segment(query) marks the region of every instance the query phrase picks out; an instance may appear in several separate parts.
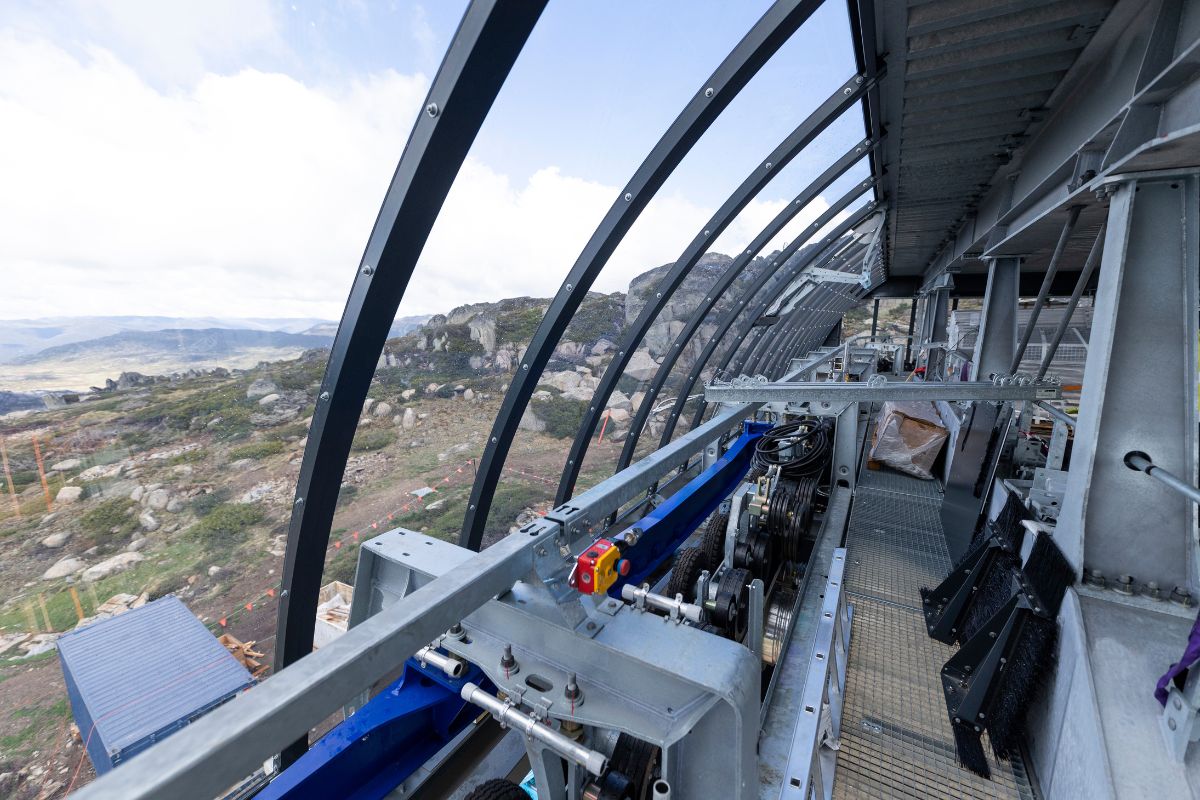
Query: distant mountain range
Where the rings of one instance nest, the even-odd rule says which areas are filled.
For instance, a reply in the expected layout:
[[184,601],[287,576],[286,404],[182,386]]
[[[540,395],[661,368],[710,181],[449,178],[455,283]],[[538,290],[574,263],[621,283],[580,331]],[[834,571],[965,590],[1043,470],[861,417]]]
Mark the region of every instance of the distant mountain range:
[[235,357],[248,349],[267,348],[307,349],[328,346],[333,336],[228,328],[187,329],[186,328],[150,331],[127,331],[84,341],[54,346],[11,360],[9,364],[22,366],[35,365],[50,361],[89,359],[123,359],[145,357],[156,360],[167,354],[178,359],[183,370],[190,364],[207,365],[215,359]]
[[[261,362],[294,358],[306,349],[329,346],[336,332],[338,322],[311,318],[190,318],[113,316],[105,317],[71,317],[28,320],[0,320],[0,390],[30,392],[86,389],[128,370],[150,375],[169,374],[195,368],[245,368]],[[401,317],[394,322],[389,335],[398,337],[422,325],[429,317]]]
[[[18,320],[0,320],[0,364],[11,363],[17,359],[52,347],[86,341],[127,332],[159,332],[183,329],[193,330],[226,329],[334,336],[338,322],[314,318],[217,318],[213,317],[181,318],[157,316],[96,316],[92,317],[67,317]],[[427,321],[427,316],[398,318],[393,324],[391,336],[402,335]]]

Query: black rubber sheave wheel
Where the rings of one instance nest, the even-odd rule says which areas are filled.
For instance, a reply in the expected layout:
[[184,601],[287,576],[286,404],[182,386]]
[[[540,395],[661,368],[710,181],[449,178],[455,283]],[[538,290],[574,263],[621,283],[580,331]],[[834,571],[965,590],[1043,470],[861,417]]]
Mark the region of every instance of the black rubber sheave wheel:
[[530,795],[517,784],[505,779],[491,779],[479,785],[467,795],[465,800],[530,800]]
[[720,565],[724,557],[725,547],[725,535],[729,520],[729,515],[718,513],[711,516],[703,535],[700,547],[704,554],[704,568],[713,571]]
[[659,748],[654,745],[621,732],[609,762],[609,774],[616,773],[627,779],[628,785],[624,787],[611,786],[614,791],[607,796],[626,797],[636,800],[650,800],[652,794],[651,787],[658,772],[660,755]]
[[705,568],[703,551],[699,548],[688,548],[679,552],[669,580],[665,588],[666,596],[673,598],[678,594],[682,594],[686,602],[693,602],[696,582]]

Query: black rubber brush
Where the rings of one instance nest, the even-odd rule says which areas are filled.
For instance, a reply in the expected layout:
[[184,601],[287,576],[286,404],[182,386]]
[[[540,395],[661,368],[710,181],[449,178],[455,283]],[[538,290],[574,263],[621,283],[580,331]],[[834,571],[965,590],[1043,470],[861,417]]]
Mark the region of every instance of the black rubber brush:
[[1014,590],[1011,577],[1026,532],[1020,522],[1027,517],[1024,507],[1011,493],[996,520],[986,523],[976,536],[967,552],[942,583],[934,589],[922,587],[920,593],[928,632],[931,637],[948,644],[959,643],[968,638],[1011,597]]
[[1067,588],[1074,582],[1074,571],[1048,534],[1038,534],[1024,565],[1007,568],[1012,595],[979,629],[942,668],[942,680],[959,760],[962,766],[986,778],[991,775],[981,742],[981,734],[987,730],[996,759],[1007,760],[1016,754],[1025,734],[1027,709],[1036,698],[1052,668],[1057,636],[1056,618]]

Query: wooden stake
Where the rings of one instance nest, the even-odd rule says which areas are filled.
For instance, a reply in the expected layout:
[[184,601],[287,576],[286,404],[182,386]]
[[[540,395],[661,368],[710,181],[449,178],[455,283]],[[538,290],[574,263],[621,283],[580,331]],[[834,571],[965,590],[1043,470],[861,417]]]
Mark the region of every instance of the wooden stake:
[[52,511],[52,500],[44,468],[43,460],[36,436],[32,438],[32,442],[41,482],[44,492],[47,509],[47,513]]
[[20,505],[15,492],[14,482],[12,478],[4,439],[0,437],[0,461],[2,463],[8,490],[16,517],[21,518]]
[[71,586],[69,589],[77,614],[78,620],[82,621],[85,617],[79,595],[75,587]]
[[45,631],[49,632],[53,631],[53,628],[45,601],[43,596],[40,592],[37,596],[41,610],[45,619]]
[[40,627],[37,621],[32,602],[26,602],[25,607],[29,625],[29,629],[31,633],[36,633],[40,631]]

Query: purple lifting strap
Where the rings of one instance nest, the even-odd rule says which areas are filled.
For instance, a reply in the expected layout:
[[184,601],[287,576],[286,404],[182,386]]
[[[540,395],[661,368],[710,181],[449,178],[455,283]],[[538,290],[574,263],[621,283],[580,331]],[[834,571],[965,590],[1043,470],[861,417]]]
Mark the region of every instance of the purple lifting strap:
[[1168,697],[1168,686],[1171,681],[1175,681],[1177,686],[1181,688],[1186,677],[1188,669],[1200,661],[1200,614],[1189,635],[1187,646],[1182,657],[1179,662],[1172,664],[1165,674],[1159,679],[1155,692],[1155,697],[1161,704],[1165,705]]

